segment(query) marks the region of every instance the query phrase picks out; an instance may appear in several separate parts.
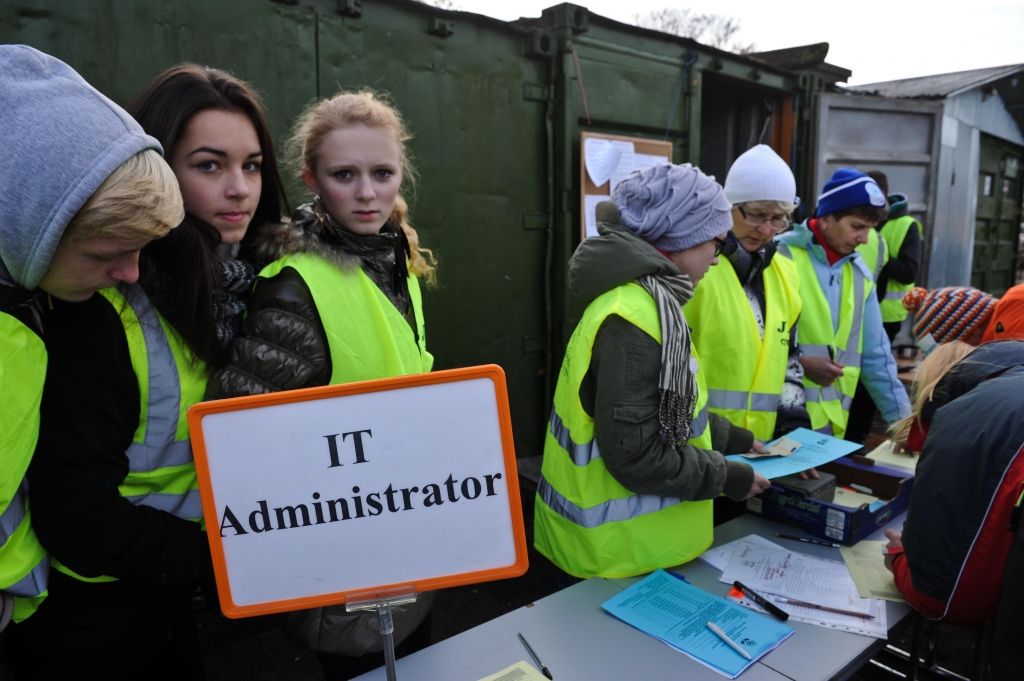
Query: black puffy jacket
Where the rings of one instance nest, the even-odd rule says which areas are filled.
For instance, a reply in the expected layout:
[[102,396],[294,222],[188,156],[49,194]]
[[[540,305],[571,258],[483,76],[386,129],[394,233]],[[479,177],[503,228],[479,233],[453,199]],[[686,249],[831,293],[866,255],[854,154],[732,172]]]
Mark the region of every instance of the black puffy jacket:
[[935,410],[916,474],[903,536],[906,564],[893,563],[897,583],[909,602],[928,616],[962,624],[975,624],[994,616],[1011,536],[1008,527],[1012,508],[1024,484],[1024,341],[1006,341],[984,344],[959,362],[938,384],[928,410]]
[[[247,305],[247,313],[240,332],[233,340],[227,363],[212,376],[207,388],[207,399],[214,399],[274,392],[329,384],[332,373],[331,358],[325,331],[311,293],[300,275],[292,268],[285,268],[272,278],[258,277]],[[365,248],[366,237],[355,237],[336,233],[342,228],[331,222],[325,229],[308,204],[297,209],[293,222],[280,224],[263,232],[255,245],[254,260],[261,263],[269,263],[288,253],[311,253],[325,258],[342,270],[361,267],[403,313],[407,315],[409,306],[404,268],[395,277],[394,258],[386,258],[394,250],[404,252],[408,245],[399,231],[386,226],[373,248]],[[364,247],[358,256],[348,249]]]

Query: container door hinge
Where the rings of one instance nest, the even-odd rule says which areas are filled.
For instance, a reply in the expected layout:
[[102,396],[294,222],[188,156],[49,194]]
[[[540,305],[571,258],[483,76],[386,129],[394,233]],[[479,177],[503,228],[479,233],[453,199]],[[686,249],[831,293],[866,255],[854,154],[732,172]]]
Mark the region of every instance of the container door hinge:
[[361,17],[362,11],[362,0],[337,0],[336,8],[338,13],[343,16],[353,18],[357,18]]
[[525,354],[548,351],[548,335],[539,335],[535,336],[523,336],[523,353]]
[[547,85],[528,83],[524,83],[523,88],[523,99],[531,101],[547,101],[549,97],[548,98],[549,89]]
[[429,22],[428,29],[428,33],[434,35],[441,37],[450,37],[454,32],[454,21],[443,19],[436,17],[432,17]]
[[545,213],[524,213],[521,217],[521,225],[524,230],[540,230],[545,231],[549,229],[549,216]]

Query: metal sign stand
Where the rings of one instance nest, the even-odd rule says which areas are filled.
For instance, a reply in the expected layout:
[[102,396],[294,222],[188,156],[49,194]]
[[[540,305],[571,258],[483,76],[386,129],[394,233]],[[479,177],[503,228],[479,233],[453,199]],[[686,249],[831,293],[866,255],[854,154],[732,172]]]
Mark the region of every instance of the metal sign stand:
[[382,598],[377,598],[346,603],[346,612],[369,611],[377,611],[379,628],[383,639],[386,671],[388,681],[397,681],[394,646],[394,623],[392,613],[392,607],[414,603],[418,596],[414,593]]

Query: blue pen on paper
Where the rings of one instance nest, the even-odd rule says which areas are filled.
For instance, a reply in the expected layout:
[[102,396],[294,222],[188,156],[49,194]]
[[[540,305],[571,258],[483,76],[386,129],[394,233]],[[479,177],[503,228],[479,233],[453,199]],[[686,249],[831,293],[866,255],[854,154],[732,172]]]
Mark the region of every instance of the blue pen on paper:
[[[713,595],[677,578],[664,570],[657,570],[602,604],[604,609],[622,621],[666,643],[699,662],[731,678],[735,678],[760,657],[776,647],[793,633],[793,629],[763,614],[747,609],[728,599]],[[713,612],[716,622],[728,624],[727,637],[748,653],[750,660],[740,655],[708,626],[708,612]]]

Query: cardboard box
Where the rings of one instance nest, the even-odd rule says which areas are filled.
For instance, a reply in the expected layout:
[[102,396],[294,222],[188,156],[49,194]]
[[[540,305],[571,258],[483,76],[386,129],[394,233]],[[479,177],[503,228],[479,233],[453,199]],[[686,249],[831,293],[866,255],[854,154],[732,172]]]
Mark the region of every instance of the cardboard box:
[[780,485],[774,485],[765,492],[747,501],[747,509],[769,519],[798,526],[810,535],[851,546],[871,534],[908,508],[914,477],[912,472],[875,464],[862,463],[863,457],[856,461],[850,457],[844,457],[817,469],[835,475],[838,486],[869,490],[879,501],[852,508],[809,497],[800,491]]
[[836,476],[819,469],[817,478],[802,479],[798,474],[784,476],[772,479],[772,486],[782,486],[799,493],[808,498],[831,502],[835,499],[837,483]]

